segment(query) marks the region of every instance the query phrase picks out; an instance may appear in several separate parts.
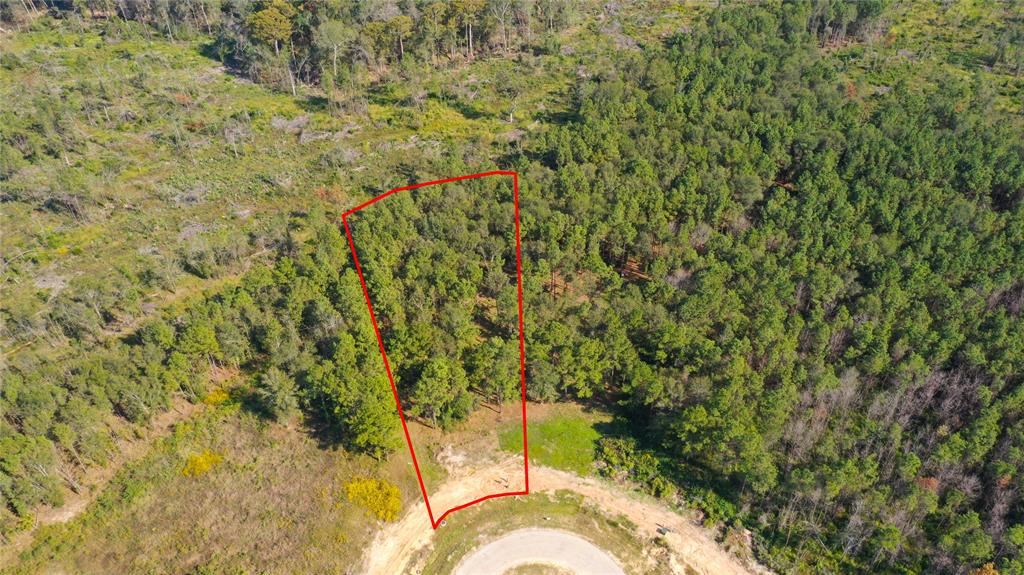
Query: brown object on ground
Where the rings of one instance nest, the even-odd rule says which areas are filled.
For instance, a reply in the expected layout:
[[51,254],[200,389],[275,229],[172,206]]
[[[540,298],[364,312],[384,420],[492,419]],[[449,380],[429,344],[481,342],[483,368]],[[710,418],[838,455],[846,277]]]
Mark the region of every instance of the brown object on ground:
[[619,269],[621,276],[631,280],[640,280],[651,281],[652,277],[642,271],[639,261],[634,258],[630,257],[626,261]]

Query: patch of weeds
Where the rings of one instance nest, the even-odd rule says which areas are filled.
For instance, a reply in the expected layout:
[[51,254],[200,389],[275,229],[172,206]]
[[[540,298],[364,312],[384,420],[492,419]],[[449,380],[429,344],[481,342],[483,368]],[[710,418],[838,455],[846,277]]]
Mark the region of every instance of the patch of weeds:
[[[597,443],[602,434],[594,427],[596,422],[581,412],[571,413],[567,411],[554,414],[540,421],[528,421],[529,460],[542,465],[573,472],[582,475],[589,474],[593,468]],[[522,453],[522,443],[521,428],[512,426],[499,433],[499,444],[502,450],[517,453]]]

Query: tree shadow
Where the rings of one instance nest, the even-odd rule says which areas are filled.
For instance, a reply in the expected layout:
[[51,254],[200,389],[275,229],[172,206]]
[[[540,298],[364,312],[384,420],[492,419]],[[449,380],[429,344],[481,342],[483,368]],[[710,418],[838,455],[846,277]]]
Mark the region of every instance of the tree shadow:
[[[199,47],[198,53],[202,56],[221,65],[225,73],[233,77],[248,81],[252,81],[249,77],[245,75],[244,71],[237,67],[237,62],[232,62],[230,58],[224,57],[227,55],[219,51],[215,40],[202,43]],[[264,86],[271,90],[269,86]]]
[[238,404],[243,411],[256,415],[259,419],[274,422],[275,418],[260,400],[253,389],[247,386],[233,387],[229,392],[230,401]]
[[630,430],[627,422],[624,418],[616,417],[609,421],[605,421],[597,422],[593,427],[603,437],[615,437],[628,436]]
[[304,425],[309,435],[316,441],[318,448],[326,450],[341,448],[344,446],[347,436],[342,426],[335,422],[330,420],[326,415],[319,410],[315,409],[304,409]]
[[224,64],[220,54],[217,49],[217,43],[214,39],[209,41],[199,44],[198,52],[200,55],[209,59]]
[[435,96],[434,99],[459,112],[464,117],[468,119],[479,119],[491,116],[490,115],[478,109],[474,106],[466,102],[459,98],[443,99]]
[[[402,162],[394,168],[394,172],[407,182],[412,183],[416,183],[419,176],[418,166],[407,162]],[[378,193],[375,189],[373,192],[374,196],[384,193],[385,190],[380,190]]]
[[500,410],[495,406],[491,404],[489,400],[491,398],[484,391],[476,387],[471,387],[469,391],[480,399],[476,404],[478,408],[484,408],[496,413],[500,413]]
[[311,95],[298,100],[298,105],[304,112],[330,112],[330,103],[329,99],[323,96]]
[[577,122],[581,120],[580,116],[576,112],[572,111],[544,110],[534,114],[534,119],[542,123],[560,125],[564,125],[573,122]]

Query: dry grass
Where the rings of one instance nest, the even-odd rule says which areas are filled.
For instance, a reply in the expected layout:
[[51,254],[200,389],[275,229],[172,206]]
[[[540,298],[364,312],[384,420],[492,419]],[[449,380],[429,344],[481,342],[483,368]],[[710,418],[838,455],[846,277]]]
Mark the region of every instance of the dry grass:
[[[387,477],[403,468],[390,462],[384,465],[319,444],[315,436],[299,426],[271,423],[230,403],[209,411],[195,421],[180,425],[173,435],[145,459],[122,472],[102,499],[69,524],[47,527],[10,573],[68,572],[73,573],[350,573],[379,524],[366,516],[362,509],[347,500],[345,486],[354,478],[380,475],[400,485],[404,505],[410,496],[420,497],[406,476]],[[182,473],[192,456],[208,452],[222,455],[222,461],[196,477]]]

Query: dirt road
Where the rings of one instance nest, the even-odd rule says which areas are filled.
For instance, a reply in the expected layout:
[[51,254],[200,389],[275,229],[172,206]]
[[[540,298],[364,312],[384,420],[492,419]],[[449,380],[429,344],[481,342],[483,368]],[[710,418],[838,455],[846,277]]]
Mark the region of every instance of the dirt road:
[[569,532],[550,529],[522,529],[507,534],[479,548],[466,557],[455,569],[455,575],[501,575],[518,566],[525,564],[543,564],[552,565],[572,572],[600,575],[625,575],[624,571],[609,554],[582,538]]
[[[623,490],[594,478],[584,478],[565,472],[543,467],[530,466],[530,491],[534,493],[565,489],[581,494],[591,504],[611,515],[624,515],[636,524],[640,536],[651,539],[659,536],[657,531],[660,526],[670,529],[663,539],[672,552],[670,558],[673,572],[683,574],[687,566],[700,575],[750,575],[754,573],[718,545],[707,531],[657,502]],[[433,532],[428,523],[425,505],[421,501],[409,508],[400,520],[385,527],[376,537],[366,555],[365,572],[374,575],[389,575],[406,572],[410,560],[416,552],[431,544]],[[500,463],[454,477],[438,488],[437,492],[467,494],[481,492],[475,490],[489,478],[511,472],[523,464],[521,458],[509,458]]]

